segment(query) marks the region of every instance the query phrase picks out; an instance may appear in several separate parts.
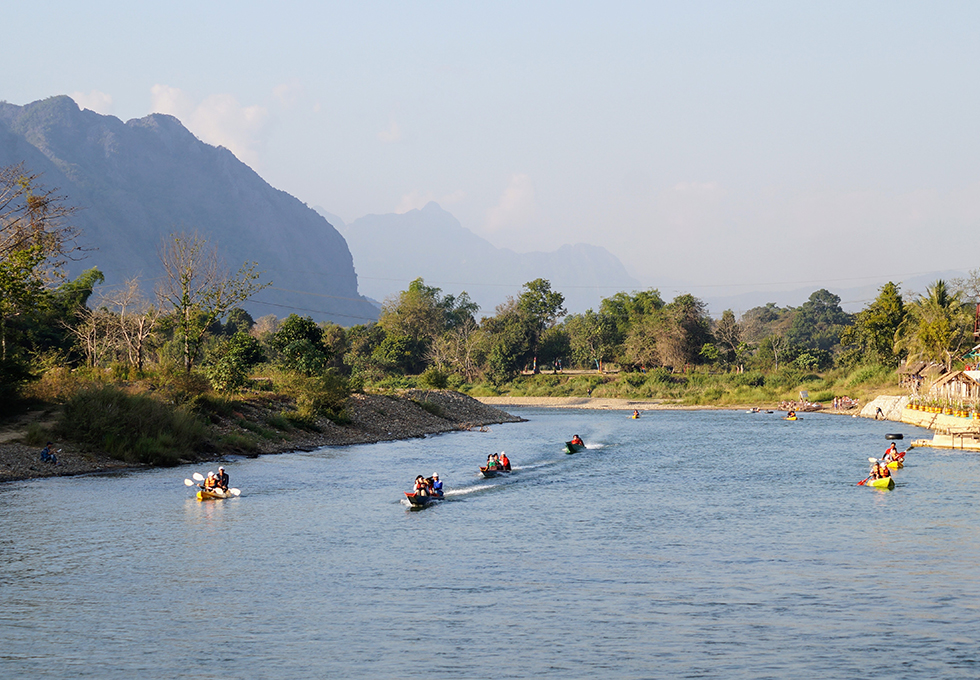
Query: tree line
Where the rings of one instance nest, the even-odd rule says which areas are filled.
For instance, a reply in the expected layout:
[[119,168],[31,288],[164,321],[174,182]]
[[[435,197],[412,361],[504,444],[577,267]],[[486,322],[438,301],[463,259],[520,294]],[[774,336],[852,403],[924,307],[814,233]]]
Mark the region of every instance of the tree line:
[[22,165],[0,169],[0,400],[12,399],[50,370],[83,369],[132,378],[152,371],[200,377],[219,393],[254,387],[257,367],[279,372],[278,381],[294,387],[309,415],[332,409],[345,391],[416,375],[426,384],[441,387],[481,382],[499,387],[527,370],[600,369],[613,363],[625,372],[709,370],[714,372],[777,371],[786,368],[811,372],[870,364],[892,367],[911,357],[942,364],[947,370],[962,362],[973,344],[973,310],[980,294],[980,270],[954,282],[936,281],[922,294],[903,297],[896,283],[884,284],[875,300],[857,314],[843,312],[839,296],[820,288],[798,307],[769,304],[748,310],[737,318],[732,309],[713,320],[703,300],[685,292],[666,302],[657,289],[616,293],[582,314],[567,314],[563,295],[544,279],[533,280],[485,316],[465,292],[450,295],[418,278],[382,304],[378,322],[346,327],[301,316],[251,318],[242,305],[266,285],[256,263],[246,262],[234,272],[223,265],[213,245],[198,234],[172,234],[159,245],[163,275],[151,297],[135,277],[116,290],[102,292],[103,274],[93,267],[71,281],[64,276],[65,263],[84,254],[67,199],[45,188]]

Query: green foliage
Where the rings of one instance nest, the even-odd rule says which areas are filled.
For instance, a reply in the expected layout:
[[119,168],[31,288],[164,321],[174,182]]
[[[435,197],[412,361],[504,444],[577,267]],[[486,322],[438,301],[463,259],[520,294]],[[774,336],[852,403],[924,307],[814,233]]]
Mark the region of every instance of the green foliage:
[[226,397],[207,394],[198,394],[190,399],[186,405],[187,410],[200,416],[214,423],[220,422],[220,420],[230,418],[235,415],[236,406],[234,402]]
[[347,411],[350,395],[348,380],[330,369],[322,375],[310,376],[295,374],[284,376],[281,387],[295,400],[296,406],[295,412],[283,414],[292,421],[312,424],[320,417],[325,417],[338,424],[345,424],[350,422]]
[[419,376],[418,380],[419,386],[435,389],[446,389],[448,385],[448,378],[447,374],[435,368],[430,367]]
[[96,385],[80,391],[67,401],[57,431],[63,437],[106,452],[113,457],[127,462],[160,465],[177,465],[181,459],[193,458],[204,437],[204,424],[187,410],[176,408],[147,395],[130,395],[111,385]]
[[30,423],[27,428],[24,438],[24,443],[33,446],[39,446],[50,440],[52,435],[45,426],[35,421]]
[[228,392],[236,391],[248,385],[250,370],[264,360],[264,353],[259,341],[241,330],[229,338],[220,340],[210,352],[203,370],[212,387],[217,390]]
[[427,412],[437,417],[441,418],[445,418],[445,413],[441,406],[433,401],[425,400],[413,400],[414,403]]
[[813,292],[808,300],[797,310],[790,328],[786,335],[786,339],[790,344],[807,349],[818,349],[829,351],[838,346],[840,331],[851,323],[850,316],[840,309],[840,297],[824,289]]
[[943,280],[939,280],[927,289],[926,294],[917,296],[907,308],[907,314],[900,329],[900,346],[909,351],[910,356],[943,364],[947,371],[951,369],[954,361],[960,357],[972,341],[972,311],[961,299],[961,291],[951,291]]
[[277,353],[277,362],[285,368],[311,376],[323,373],[327,368],[330,356],[323,341],[323,329],[313,322],[312,317],[302,317],[291,313],[279,326],[269,342],[269,347]]
[[897,285],[890,282],[881,288],[878,297],[866,308],[854,316],[854,324],[841,331],[840,340],[843,350],[838,362],[842,365],[851,366],[859,364],[885,364],[897,367],[903,352],[895,345],[906,314],[906,309]]

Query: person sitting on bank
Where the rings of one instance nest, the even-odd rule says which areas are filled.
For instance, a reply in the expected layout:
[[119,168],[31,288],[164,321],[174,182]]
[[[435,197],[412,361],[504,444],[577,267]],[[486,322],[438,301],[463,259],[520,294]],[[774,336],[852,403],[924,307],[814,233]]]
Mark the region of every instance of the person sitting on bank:
[[229,476],[225,471],[225,467],[219,467],[218,473],[216,476],[216,488],[220,488],[222,491],[227,492],[229,483]]
[[583,446],[584,444],[583,440],[578,436],[580,435],[575,434],[571,440],[570,444],[576,445]]
[[48,441],[40,453],[40,461],[58,465],[56,454],[52,450],[53,442]]
[[434,472],[431,478],[431,489],[434,495],[441,497],[443,496],[443,484],[439,478],[438,473]]
[[505,453],[506,452],[501,452],[499,462],[503,469],[507,471],[511,471],[511,464]]

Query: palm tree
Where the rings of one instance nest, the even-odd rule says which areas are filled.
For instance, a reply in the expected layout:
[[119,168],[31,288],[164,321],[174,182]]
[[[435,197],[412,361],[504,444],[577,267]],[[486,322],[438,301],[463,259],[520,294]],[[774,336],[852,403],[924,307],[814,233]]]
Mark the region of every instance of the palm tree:
[[917,296],[907,307],[908,313],[900,329],[900,344],[908,350],[910,357],[940,363],[949,371],[954,360],[959,358],[972,340],[972,317],[969,306],[961,300],[961,291],[951,291],[944,280],[938,280],[926,289],[926,294]]

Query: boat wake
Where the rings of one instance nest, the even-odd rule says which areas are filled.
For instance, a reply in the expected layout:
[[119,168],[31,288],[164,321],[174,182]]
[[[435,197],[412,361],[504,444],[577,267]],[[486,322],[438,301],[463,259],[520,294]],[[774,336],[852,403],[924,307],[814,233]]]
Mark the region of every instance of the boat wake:
[[448,490],[444,493],[446,497],[462,496],[483,491],[488,489],[492,489],[495,485],[484,484],[475,486],[462,488],[456,488]]

